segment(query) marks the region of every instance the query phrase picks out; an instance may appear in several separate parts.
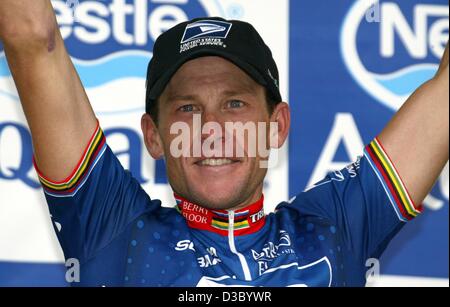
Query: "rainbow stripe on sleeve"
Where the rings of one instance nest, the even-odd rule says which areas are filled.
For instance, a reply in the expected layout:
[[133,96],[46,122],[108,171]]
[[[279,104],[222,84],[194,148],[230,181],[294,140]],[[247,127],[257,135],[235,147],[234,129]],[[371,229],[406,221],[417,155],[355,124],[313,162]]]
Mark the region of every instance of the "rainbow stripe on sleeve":
[[373,169],[376,173],[385,190],[396,213],[400,220],[405,222],[410,220],[417,216],[422,211],[416,207],[400,177],[395,167],[377,137],[372,142],[365,147],[364,154]]
[[72,173],[65,179],[59,182],[53,181],[45,176],[40,172],[34,159],[33,162],[36,170],[38,174],[39,180],[43,187],[46,194],[56,197],[71,197],[76,194],[86,181],[96,164],[102,156],[107,146],[104,134],[99,125],[98,125],[88,144],[81,158]]

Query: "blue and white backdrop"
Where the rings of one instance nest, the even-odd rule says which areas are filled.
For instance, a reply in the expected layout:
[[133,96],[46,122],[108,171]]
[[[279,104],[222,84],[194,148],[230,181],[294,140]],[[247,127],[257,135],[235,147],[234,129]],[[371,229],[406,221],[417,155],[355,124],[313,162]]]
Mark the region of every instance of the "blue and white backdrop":
[[[124,166],[129,169],[153,198],[159,198],[170,205],[173,201],[162,164],[149,158],[140,135],[140,116],[144,111],[145,73],[155,39],[164,31],[179,22],[199,16],[218,16],[249,21],[257,28],[272,50],[280,70],[282,95],[291,104],[293,121],[289,144],[279,152],[280,163],[268,173],[265,192],[267,211],[271,211],[277,203],[296,194],[331,170],[342,168],[362,153],[363,146],[376,136],[411,92],[434,74],[448,38],[449,22],[448,2],[444,0],[321,0],[90,0],[70,1],[54,0],[53,4],[64,39],[110,144]],[[53,232],[43,194],[32,166],[31,139],[15,88],[0,44],[0,286],[41,285],[65,285],[63,255]],[[422,216],[406,226],[389,247],[380,262],[382,277],[371,281],[371,285],[448,285],[449,239],[448,219],[449,175],[448,165],[423,205],[427,208]],[[71,7],[78,2],[74,20]]]

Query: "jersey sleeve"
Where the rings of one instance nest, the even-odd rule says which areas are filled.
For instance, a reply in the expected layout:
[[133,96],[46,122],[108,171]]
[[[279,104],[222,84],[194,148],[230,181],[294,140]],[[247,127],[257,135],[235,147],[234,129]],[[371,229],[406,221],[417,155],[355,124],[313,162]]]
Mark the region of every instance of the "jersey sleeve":
[[404,224],[418,215],[422,209],[417,207],[413,202],[398,172],[380,142],[376,137],[372,142],[365,147],[362,155],[353,163],[341,170],[328,173],[325,178],[304,191],[293,200],[290,205],[299,210],[302,214],[318,216],[328,219],[341,233],[348,248],[364,259],[372,257],[379,257],[386,247],[388,243]]
[[69,177],[60,182],[53,181],[43,175],[34,162],[37,173],[45,194],[56,233],[66,258],[77,258],[81,263],[87,260],[124,230],[126,226],[138,216],[150,208],[151,202],[148,196],[137,181],[131,176],[130,172],[125,170],[106,143],[105,137],[99,125],[98,125],[77,165]]

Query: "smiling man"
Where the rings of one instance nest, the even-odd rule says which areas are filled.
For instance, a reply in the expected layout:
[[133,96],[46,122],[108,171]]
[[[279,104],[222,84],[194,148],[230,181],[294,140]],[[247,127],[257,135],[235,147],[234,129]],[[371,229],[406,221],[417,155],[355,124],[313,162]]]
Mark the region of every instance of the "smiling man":
[[[50,2],[43,0],[1,0],[0,5],[0,35],[32,134],[35,154],[35,165],[42,183],[53,221],[62,226],[55,229],[66,258],[78,258],[81,266],[80,281],[73,285],[94,286],[201,286],[224,285],[259,286],[364,286],[367,259],[379,257],[389,242],[405,223],[420,213],[419,205],[430,190],[448,159],[449,136],[448,131],[448,47],[435,77],[417,89],[386,127],[362,152],[358,160],[341,170],[332,173],[288,202],[279,204],[275,213],[264,215],[263,182],[267,169],[260,165],[268,159],[253,147],[280,148],[286,140],[290,124],[289,108],[280,96],[277,68],[270,51],[254,28],[247,23],[216,18],[202,18],[179,24],[161,35],[155,44],[147,76],[146,114],[142,116],[142,131],[147,148],[153,159],[165,158],[169,181],[174,193],[174,208],[163,208],[160,201],[147,195],[130,173],[125,171],[106,143],[103,133],[64,46]],[[179,156],[174,154],[174,143],[179,136],[175,127],[184,127],[190,131]],[[225,129],[229,123],[242,127],[249,123],[264,127],[255,133]],[[203,125],[214,122],[216,129],[201,129],[195,119]],[[233,148],[229,153],[225,150],[231,141]],[[212,146],[202,146],[213,140]]]

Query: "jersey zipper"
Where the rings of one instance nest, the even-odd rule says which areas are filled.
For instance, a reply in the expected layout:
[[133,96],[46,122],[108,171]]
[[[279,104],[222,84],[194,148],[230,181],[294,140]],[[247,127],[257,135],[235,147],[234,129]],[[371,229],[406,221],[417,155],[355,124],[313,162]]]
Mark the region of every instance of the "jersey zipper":
[[238,256],[244,275],[245,280],[248,281],[252,281],[251,276],[248,264],[245,258],[242,254],[238,252],[235,245],[234,228],[234,216],[235,212],[233,210],[229,210],[231,211],[228,211],[229,218],[228,233],[228,241],[230,249],[230,251],[234,254]]

